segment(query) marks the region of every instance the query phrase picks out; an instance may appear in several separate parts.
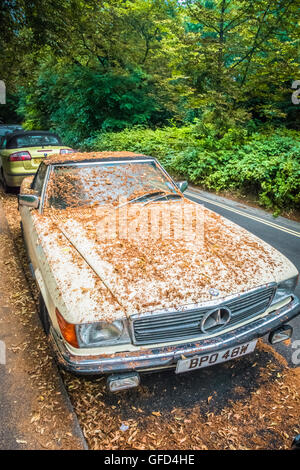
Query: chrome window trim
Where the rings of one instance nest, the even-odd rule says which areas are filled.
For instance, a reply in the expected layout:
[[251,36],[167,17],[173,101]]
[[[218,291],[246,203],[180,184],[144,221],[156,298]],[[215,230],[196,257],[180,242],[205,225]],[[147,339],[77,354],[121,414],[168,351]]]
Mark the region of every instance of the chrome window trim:
[[40,200],[39,213],[42,214],[43,212],[45,200],[45,197],[48,183],[51,171],[52,171],[52,167],[50,164],[47,169],[41,194]]
[[108,163],[138,163],[155,162],[157,165],[157,162],[155,158],[140,159],[122,160],[117,160],[111,161],[113,160],[107,160],[112,157],[107,157],[108,159],[104,161],[96,161],[98,160],[90,161],[78,161],[62,163],[57,162],[57,163],[50,164],[49,166],[53,167],[58,166],[77,166],[98,165],[104,165]]
[[[48,169],[45,176],[43,187],[41,194],[40,204],[39,211],[42,215],[44,207],[47,186],[51,172],[53,171],[55,167],[76,166],[102,165],[109,163],[117,164],[120,163],[143,163],[154,162],[155,164],[172,183],[177,191],[178,191],[176,184],[156,159],[151,157],[147,157],[144,159],[140,159],[120,160],[110,161],[112,160],[100,161],[90,161],[82,162],[78,161],[63,163],[59,163],[59,162],[47,165]],[[111,158],[110,156],[106,158]]]

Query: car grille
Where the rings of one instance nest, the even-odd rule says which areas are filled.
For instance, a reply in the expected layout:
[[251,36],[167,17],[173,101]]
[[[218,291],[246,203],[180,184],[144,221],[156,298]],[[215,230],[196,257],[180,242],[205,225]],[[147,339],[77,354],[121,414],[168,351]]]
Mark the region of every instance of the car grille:
[[[214,310],[220,307],[226,307],[230,309],[232,316],[226,328],[234,326],[248,319],[254,318],[265,311],[268,307],[273,297],[275,290],[275,285],[258,289],[213,306],[181,312],[167,313],[152,315],[151,314],[140,317],[136,316],[131,317],[131,325],[135,344],[149,344],[163,342],[168,342],[196,337],[200,339],[208,334],[203,334],[199,327],[199,323],[207,312]],[[211,334],[215,333],[213,328],[208,331]]]

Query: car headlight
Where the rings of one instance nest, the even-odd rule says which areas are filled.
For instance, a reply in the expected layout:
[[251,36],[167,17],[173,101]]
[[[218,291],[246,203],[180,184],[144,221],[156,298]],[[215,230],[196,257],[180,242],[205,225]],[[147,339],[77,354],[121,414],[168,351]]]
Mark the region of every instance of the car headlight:
[[76,334],[79,348],[85,348],[102,347],[100,346],[130,343],[130,339],[127,328],[126,324],[122,320],[118,320],[112,323],[104,322],[91,323],[76,325]]
[[291,295],[295,290],[297,283],[299,275],[295,276],[280,282],[277,287],[275,295],[273,299],[272,304],[276,303]]

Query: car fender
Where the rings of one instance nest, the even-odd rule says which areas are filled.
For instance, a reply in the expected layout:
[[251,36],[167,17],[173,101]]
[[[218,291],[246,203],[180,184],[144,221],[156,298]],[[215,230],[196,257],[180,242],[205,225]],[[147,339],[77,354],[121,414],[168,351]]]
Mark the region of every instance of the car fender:
[[56,316],[55,311],[55,306],[53,302],[50,294],[47,288],[45,283],[41,272],[39,268],[36,268],[34,272],[36,282],[45,303],[51,322],[57,331],[59,332],[60,330],[58,325]]

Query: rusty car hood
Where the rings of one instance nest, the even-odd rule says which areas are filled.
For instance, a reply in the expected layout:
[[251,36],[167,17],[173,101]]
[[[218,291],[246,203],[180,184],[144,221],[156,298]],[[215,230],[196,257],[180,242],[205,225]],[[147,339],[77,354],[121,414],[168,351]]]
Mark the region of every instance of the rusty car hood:
[[53,211],[43,215],[35,215],[35,225],[58,289],[67,307],[69,321],[76,322],[96,321],[103,318],[112,321],[123,316],[166,309],[176,310],[182,306],[199,304],[213,300],[209,289],[213,288],[219,291],[218,299],[234,294],[239,294],[256,287],[281,280],[295,270],[294,265],[275,249],[237,225],[200,205],[183,198],[182,200],[164,201],[147,204],[129,204],[126,208],[126,214],[120,214],[113,208],[104,208],[61,211]]

